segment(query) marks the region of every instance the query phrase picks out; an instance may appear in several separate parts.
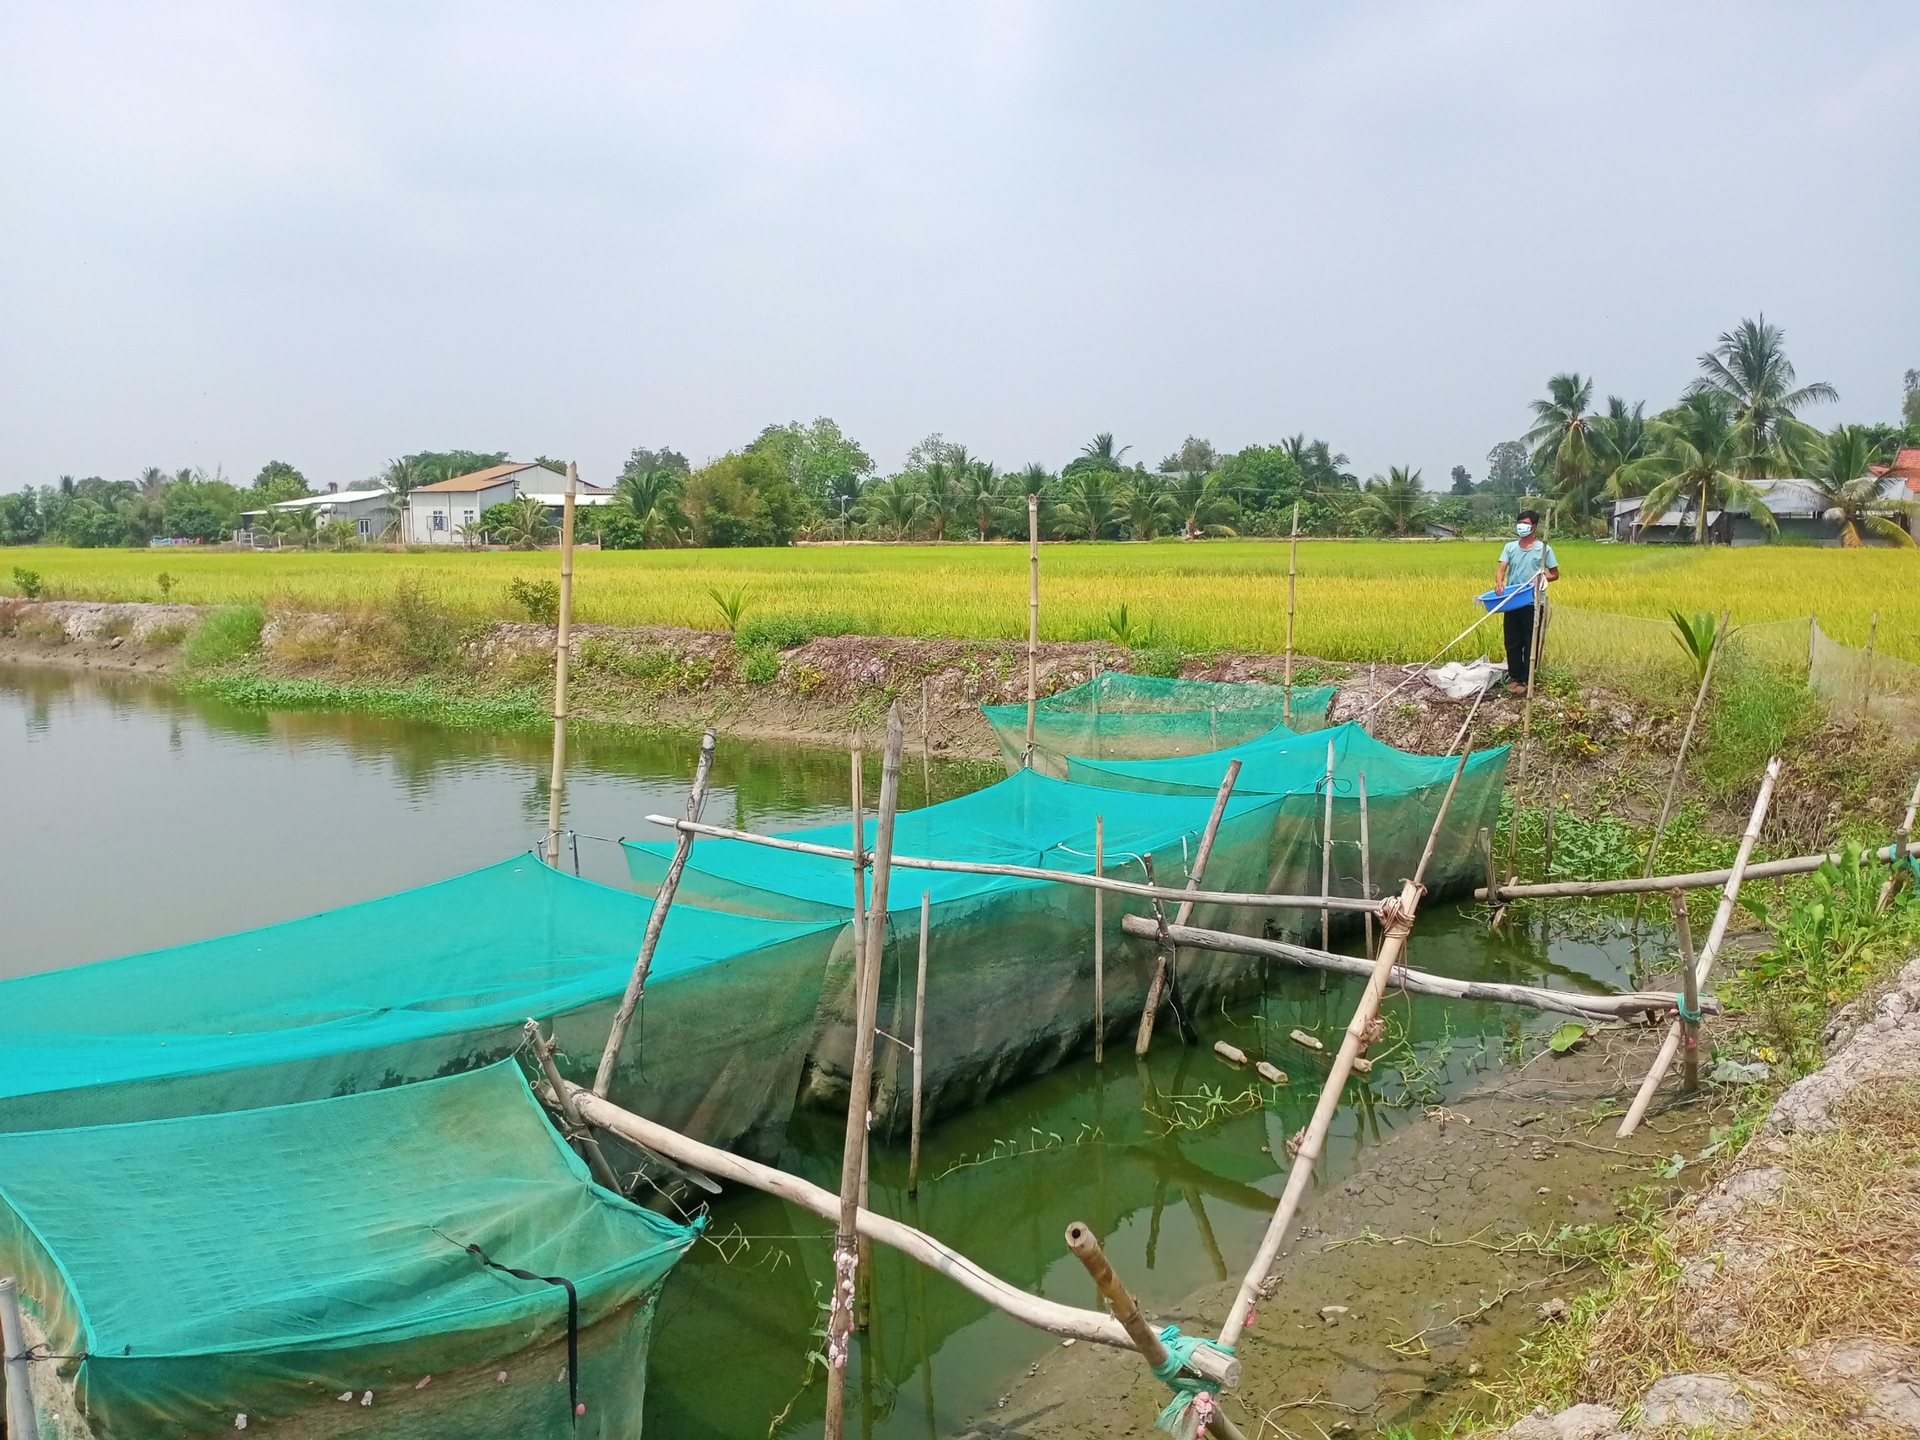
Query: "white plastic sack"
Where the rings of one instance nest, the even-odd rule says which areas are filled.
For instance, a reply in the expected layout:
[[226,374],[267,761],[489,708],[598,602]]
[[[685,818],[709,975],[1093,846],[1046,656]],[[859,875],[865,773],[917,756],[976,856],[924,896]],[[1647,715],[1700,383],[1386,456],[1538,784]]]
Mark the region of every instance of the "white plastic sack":
[[1425,680],[1453,700],[1465,699],[1506,678],[1506,664],[1491,662],[1485,655],[1471,662],[1449,662],[1426,672]]

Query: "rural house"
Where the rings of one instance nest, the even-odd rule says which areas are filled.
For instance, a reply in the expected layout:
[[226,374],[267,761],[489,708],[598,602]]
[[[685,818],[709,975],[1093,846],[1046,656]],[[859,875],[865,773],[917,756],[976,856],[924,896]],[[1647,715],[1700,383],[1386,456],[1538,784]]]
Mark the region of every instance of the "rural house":
[[332,484],[325,493],[278,502],[265,508],[241,512],[242,527],[234,535],[235,542],[243,545],[256,543],[256,534],[268,529],[259,523],[269,516],[306,511],[312,512],[316,526],[349,519],[355,523],[357,537],[362,540],[376,540],[389,529],[397,518],[390,488],[386,487],[340,491]]
[[[530,462],[508,462],[488,469],[415,488],[408,493],[403,541],[413,544],[468,544],[481,516],[489,507],[529,495],[546,505],[556,518],[563,503],[564,480],[546,467]],[[578,504],[606,504],[613,498],[610,490],[581,483],[575,495]]]

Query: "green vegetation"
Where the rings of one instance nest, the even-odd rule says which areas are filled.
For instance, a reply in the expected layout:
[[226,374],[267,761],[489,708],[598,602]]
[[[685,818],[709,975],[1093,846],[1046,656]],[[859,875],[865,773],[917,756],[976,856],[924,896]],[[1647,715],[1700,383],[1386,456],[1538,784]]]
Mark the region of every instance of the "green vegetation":
[[23,597],[29,599],[36,599],[40,596],[43,586],[42,576],[39,572],[23,567],[15,566],[12,573],[15,585]]
[[541,728],[552,722],[538,690],[511,689],[480,694],[462,694],[425,678],[408,687],[332,683],[308,679],[279,679],[244,673],[200,677],[186,683],[187,691],[242,708],[265,710],[312,710],[370,714],[426,721],[456,728],[495,730]]
[[532,580],[522,577],[516,577],[508,582],[507,596],[524,611],[527,619],[536,624],[557,624],[559,609],[559,584],[553,580]]
[[243,604],[217,609],[203,619],[189,638],[182,653],[183,661],[192,668],[204,669],[234,664],[250,656],[259,646],[264,625],[264,613],[258,605]]

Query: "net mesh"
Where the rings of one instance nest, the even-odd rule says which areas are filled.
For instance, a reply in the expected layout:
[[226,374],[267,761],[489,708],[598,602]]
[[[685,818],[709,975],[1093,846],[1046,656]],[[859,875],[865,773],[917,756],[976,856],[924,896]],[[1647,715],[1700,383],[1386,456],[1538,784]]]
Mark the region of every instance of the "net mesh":
[[[10,1021],[0,1040],[0,1097],[8,1129],[46,1128],[199,1113],[363,1091],[475,1068],[517,1050],[526,1018],[552,1022],[569,1078],[590,1080],[634,965],[651,901],[570,876],[525,855],[453,879],[294,921],[154,952],[0,982],[0,1010]],[[651,968],[645,1010],[629,1034],[609,1097],[716,1144],[772,1142],[791,1112],[836,925],[677,909],[669,915]],[[647,1064],[650,1048],[675,1062]]]
[[430,1439],[486,1433],[560,1437],[572,1433],[568,1387],[549,1361],[565,1357],[566,1292],[490,1269],[463,1248],[474,1243],[501,1265],[573,1281],[583,1329],[580,1436],[639,1433],[648,1324],[661,1282],[698,1234],[591,1185],[586,1167],[556,1137],[515,1066],[508,1062],[438,1081],[300,1104],[157,1121],[0,1135],[0,1272],[17,1275],[32,1330],[60,1362],[71,1407],[42,1406],[43,1435],[71,1440],[83,1414],[96,1434],[175,1437],[235,1429],[237,1415],[280,1425],[274,1433],[388,1433]]
[[1828,637],[1814,622],[1811,628],[1809,652],[1809,684],[1836,714],[1868,715],[1908,734],[1920,733],[1920,665],[1886,654],[1842,645]]
[[[1123,759],[1193,754],[1254,738],[1284,723],[1301,732],[1324,726],[1334,687],[1293,687],[1290,718],[1284,686],[1161,678],[1105,671],[1092,680],[1036,701],[1033,767],[1057,778],[1066,776],[1068,756]],[[994,731],[1010,774],[1024,767],[1027,707],[1021,703],[981,707]]]

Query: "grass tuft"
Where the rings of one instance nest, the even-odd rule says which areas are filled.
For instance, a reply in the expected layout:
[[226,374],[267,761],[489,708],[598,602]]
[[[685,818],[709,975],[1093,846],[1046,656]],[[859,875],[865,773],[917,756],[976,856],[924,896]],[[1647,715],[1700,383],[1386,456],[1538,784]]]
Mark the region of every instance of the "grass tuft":
[[260,606],[248,604],[227,607],[213,611],[202,620],[188,639],[182,651],[182,659],[190,668],[203,669],[233,664],[249,656],[259,646],[265,618]]

